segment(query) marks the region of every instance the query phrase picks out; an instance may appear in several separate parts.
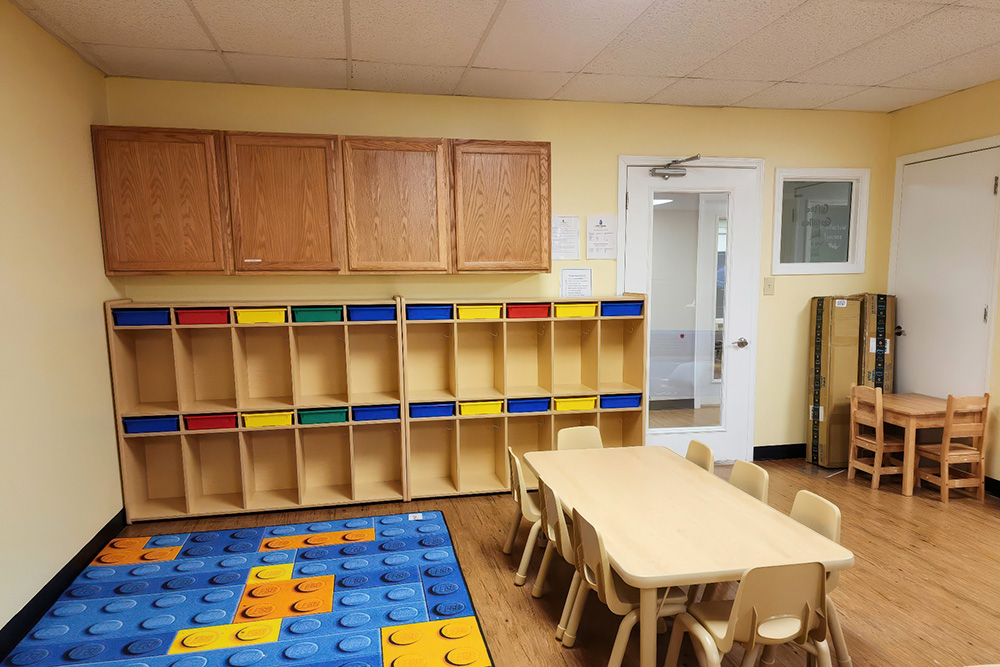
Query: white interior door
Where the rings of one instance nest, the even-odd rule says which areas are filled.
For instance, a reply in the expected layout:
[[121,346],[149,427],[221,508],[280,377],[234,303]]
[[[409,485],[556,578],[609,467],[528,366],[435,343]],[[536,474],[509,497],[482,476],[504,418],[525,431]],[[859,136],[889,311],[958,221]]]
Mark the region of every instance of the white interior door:
[[668,179],[650,175],[650,167],[665,163],[625,157],[630,163],[625,167],[627,199],[619,273],[620,290],[645,293],[649,296],[648,405],[647,444],[665,446],[684,454],[691,439],[698,439],[712,447],[718,460],[749,459],[752,454],[757,302],[759,275],[762,162],[754,160],[702,160],[688,167],[687,175]]
[[894,388],[897,393],[915,392],[938,396],[982,394],[987,388],[989,349],[992,332],[992,306],[996,284],[996,243],[997,213],[996,179],[1000,172],[1000,147],[904,165],[895,243],[895,269],[890,275],[890,290],[897,295],[897,321],[906,335],[895,337],[896,349]]

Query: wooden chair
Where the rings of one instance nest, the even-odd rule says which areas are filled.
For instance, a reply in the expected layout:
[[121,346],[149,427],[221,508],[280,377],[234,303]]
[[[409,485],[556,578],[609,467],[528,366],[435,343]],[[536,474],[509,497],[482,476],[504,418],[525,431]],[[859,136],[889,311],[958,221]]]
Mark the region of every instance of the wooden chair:
[[575,568],[576,560],[570,535],[570,528],[558,494],[541,480],[539,480],[539,495],[541,502],[542,524],[548,541],[532,592],[532,596],[538,598],[545,592],[544,584],[553,558],[557,554],[574,568],[574,572],[556,633],[556,639],[561,639],[567,647],[572,645],[576,635],[569,636],[568,643],[565,633],[574,602],[580,588],[581,579]]
[[762,467],[750,462],[738,460],[734,464],[729,480],[730,484],[766,504],[768,499],[769,474]]
[[524,584],[531,557],[541,525],[541,514],[535,496],[529,493],[526,487],[520,462],[512,448],[508,447],[507,451],[510,463],[510,484],[513,499],[517,506],[508,537],[503,548],[503,554],[511,554],[522,520],[528,521],[531,525],[519,565],[514,579],[515,585],[520,586]]
[[[985,500],[985,479],[984,448],[990,394],[980,396],[958,397],[948,395],[947,409],[941,443],[917,445],[915,461],[915,479],[918,487],[923,481],[939,486],[942,502],[948,503],[950,489],[975,489],[975,495],[981,501]],[[936,462],[936,467],[920,468],[921,459],[929,459]],[[954,467],[968,463],[970,470]]]
[[714,462],[715,460],[713,451],[706,445],[696,440],[691,440],[686,453],[686,458],[696,464],[703,468],[710,473],[714,473]]
[[603,443],[600,432],[597,426],[586,425],[582,426],[569,427],[560,429],[557,434],[556,449],[561,450],[592,449],[603,448]]
[[[902,474],[904,467],[901,462],[890,460],[893,465],[885,465],[885,456],[903,452],[905,443],[901,438],[886,435],[884,429],[882,399],[882,389],[856,385],[852,385],[850,397],[851,409],[848,479],[853,479],[858,469],[871,475],[871,489],[877,489],[880,484],[881,476],[887,474]],[[859,450],[873,453],[871,458],[860,458]]]

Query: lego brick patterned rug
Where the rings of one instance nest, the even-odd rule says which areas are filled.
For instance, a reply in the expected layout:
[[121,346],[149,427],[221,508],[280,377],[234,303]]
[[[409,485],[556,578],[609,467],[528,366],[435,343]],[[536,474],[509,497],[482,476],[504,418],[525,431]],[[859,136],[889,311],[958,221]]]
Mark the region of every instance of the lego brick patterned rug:
[[492,663],[442,513],[416,513],[279,526],[114,539],[3,662],[9,666],[104,665],[111,667],[228,667],[314,665],[329,667],[490,667]]

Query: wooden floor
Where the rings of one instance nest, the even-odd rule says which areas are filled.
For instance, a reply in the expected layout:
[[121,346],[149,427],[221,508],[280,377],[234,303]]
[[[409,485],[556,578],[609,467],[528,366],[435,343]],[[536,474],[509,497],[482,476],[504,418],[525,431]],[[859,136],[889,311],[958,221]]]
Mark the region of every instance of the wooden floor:
[[[926,489],[907,499],[899,494],[899,482],[884,484],[880,491],[872,491],[862,476],[850,483],[843,472],[836,474],[796,460],[763,463],[770,473],[771,504],[783,512],[789,511],[795,492],[804,487],[837,502],[843,513],[843,543],[855,553],[856,565],[842,576],[833,597],[839,606],[855,667],[915,667],[926,665],[953,667],[1000,662],[1000,502],[990,496],[985,505],[961,497],[945,507]],[[598,667],[606,664],[618,620],[594,597],[589,601],[575,649],[563,650],[552,635],[570,576],[569,567],[552,566],[551,591],[539,601],[530,597],[531,582],[540,557],[537,552],[527,585],[519,589],[512,584],[516,556],[504,556],[500,549],[514,507],[508,496],[498,495],[192,520],[138,524],[126,528],[122,536],[145,535],[302,522],[434,509],[443,510],[497,667]],[[776,656],[778,665],[805,665],[802,652],[782,647]],[[637,638],[634,634],[624,664],[637,665]],[[737,665],[742,652],[736,648],[724,664]],[[696,665],[690,647],[686,647],[684,665]],[[662,664],[666,638],[661,638],[658,664]],[[719,474],[725,478],[730,473],[724,467]],[[516,546],[523,544],[525,528]]]
[[649,428],[685,428],[707,426],[716,426],[720,424],[721,408],[717,406],[704,406],[700,408],[682,408],[655,410],[649,410]]

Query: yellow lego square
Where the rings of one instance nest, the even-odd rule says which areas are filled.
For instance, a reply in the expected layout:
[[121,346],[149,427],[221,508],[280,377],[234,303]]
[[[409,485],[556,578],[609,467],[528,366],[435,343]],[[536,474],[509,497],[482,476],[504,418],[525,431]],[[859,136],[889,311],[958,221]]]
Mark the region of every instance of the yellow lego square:
[[279,636],[281,619],[263,621],[179,630],[167,654],[177,654],[206,651],[223,648],[231,648],[277,641]]
[[491,667],[490,658],[475,616],[381,628],[383,667]]
[[246,584],[250,585],[291,579],[293,573],[294,563],[287,563],[287,564],[259,566],[251,569]]

